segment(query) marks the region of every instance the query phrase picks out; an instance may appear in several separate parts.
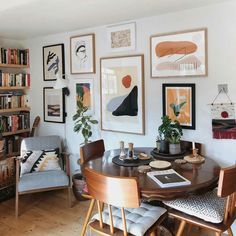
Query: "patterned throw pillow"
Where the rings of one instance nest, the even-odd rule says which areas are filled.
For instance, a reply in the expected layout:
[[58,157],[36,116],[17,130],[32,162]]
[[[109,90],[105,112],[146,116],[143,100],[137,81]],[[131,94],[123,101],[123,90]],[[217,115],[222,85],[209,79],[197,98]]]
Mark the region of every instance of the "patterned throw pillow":
[[41,171],[57,170],[61,170],[61,168],[59,162],[59,148],[55,149],[47,150],[37,150],[33,151],[29,150],[24,153],[22,157],[21,168],[21,177],[23,174]]

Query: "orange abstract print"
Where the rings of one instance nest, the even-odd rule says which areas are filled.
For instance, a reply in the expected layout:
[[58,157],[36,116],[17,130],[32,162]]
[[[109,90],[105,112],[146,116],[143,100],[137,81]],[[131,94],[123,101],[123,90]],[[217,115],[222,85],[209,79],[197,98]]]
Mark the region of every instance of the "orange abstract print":
[[177,87],[173,88],[166,88],[166,114],[173,120],[177,120],[179,121],[181,125],[185,125],[190,126],[191,124],[191,88],[185,87]]

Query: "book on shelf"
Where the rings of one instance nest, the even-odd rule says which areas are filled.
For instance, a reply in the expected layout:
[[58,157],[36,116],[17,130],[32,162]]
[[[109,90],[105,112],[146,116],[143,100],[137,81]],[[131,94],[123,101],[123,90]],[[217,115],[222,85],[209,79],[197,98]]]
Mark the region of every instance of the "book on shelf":
[[30,74],[28,73],[8,73],[2,72],[0,69],[0,87],[10,87],[15,86],[20,87],[24,86],[29,87],[30,85]]
[[2,64],[7,64],[24,65],[29,65],[29,50],[27,49],[17,49],[5,48],[1,47],[0,62]]
[[172,169],[167,169],[169,170],[156,171],[152,171],[147,173],[147,175],[157,183],[160,187],[164,188],[181,186],[188,185],[192,184],[191,183],[190,181],[179,174],[174,170]]

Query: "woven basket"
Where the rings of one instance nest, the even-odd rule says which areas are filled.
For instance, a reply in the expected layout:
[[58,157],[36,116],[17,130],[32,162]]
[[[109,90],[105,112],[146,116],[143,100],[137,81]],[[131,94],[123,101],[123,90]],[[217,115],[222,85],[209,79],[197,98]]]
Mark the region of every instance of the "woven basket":
[[0,160],[0,189],[14,184],[15,182],[15,168],[14,157],[10,157],[3,160]]

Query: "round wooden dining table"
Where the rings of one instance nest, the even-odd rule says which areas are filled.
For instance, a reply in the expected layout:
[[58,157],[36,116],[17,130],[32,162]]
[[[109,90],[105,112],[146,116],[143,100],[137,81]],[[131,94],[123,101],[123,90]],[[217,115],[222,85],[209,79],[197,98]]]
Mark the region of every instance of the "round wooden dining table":
[[[137,178],[140,190],[141,198],[146,201],[159,200],[170,200],[191,195],[192,194],[198,194],[206,192],[215,188],[218,184],[218,182],[220,167],[213,159],[206,157],[204,162],[200,164],[192,164],[188,163],[184,164],[178,164],[171,160],[171,168],[184,177],[190,181],[192,181],[190,185],[174,187],[162,188],[154,181],[144,173],[140,173],[138,170],[138,167],[125,167],[120,165],[114,164],[112,160],[115,156],[119,155],[120,149],[115,149],[104,152],[104,156],[97,157],[89,161],[82,166],[82,168],[86,167],[86,166],[100,173],[111,176],[135,177]],[[135,154],[144,153],[149,155],[153,148],[143,147],[133,149]]]

